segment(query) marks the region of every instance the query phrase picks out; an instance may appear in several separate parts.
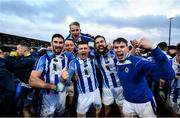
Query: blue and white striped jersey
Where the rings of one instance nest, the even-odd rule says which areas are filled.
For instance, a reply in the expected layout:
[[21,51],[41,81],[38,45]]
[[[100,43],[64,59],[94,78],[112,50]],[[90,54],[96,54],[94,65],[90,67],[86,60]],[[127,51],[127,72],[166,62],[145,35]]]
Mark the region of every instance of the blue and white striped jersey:
[[176,75],[176,79],[172,80],[171,83],[170,97],[173,99],[173,102],[177,103],[177,99],[179,99],[180,101],[180,64],[176,61],[176,57],[175,56],[172,60],[172,66],[174,70]]
[[53,54],[50,58],[48,54],[46,54],[41,57],[40,58],[35,65],[34,70],[39,71],[41,71],[42,72],[41,77],[41,79],[45,81],[46,83],[50,83],[56,85],[60,82],[61,78],[60,75],[60,71],[65,67],[67,67],[69,62],[73,59],[73,55],[70,53],[64,53],[59,55],[55,55]]
[[77,42],[74,42],[76,47],[78,45],[80,41],[87,42],[88,43],[89,42],[93,42],[94,41],[94,37],[88,34],[80,33],[80,35],[79,39],[75,40],[74,39],[70,33],[66,38],[67,39],[72,39]]
[[110,88],[115,88],[121,86],[120,81],[120,80],[117,75],[117,71],[116,67],[117,59],[113,50],[109,50],[105,55],[98,55],[97,58],[97,64],[100,69],[101,73],[103,77],[103,87]]
[[69,75],[69,79],[71,79],[74,74],[77,74],[78,76],[77,84],[78,92],[81,93],[87,93],[92,92],[98,88],[98,82],[96,77],[95,64],[94,59],[87,58],[86,60],[83,60],[78,57],[77,58],[73,60],[70,62],[68,71]]

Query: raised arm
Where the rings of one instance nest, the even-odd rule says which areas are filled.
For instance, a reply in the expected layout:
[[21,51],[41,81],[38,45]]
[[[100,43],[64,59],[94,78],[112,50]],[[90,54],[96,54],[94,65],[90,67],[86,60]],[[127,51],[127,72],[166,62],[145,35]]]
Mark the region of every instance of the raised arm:
[[166,56],[159,48],[158,46],[157,48],[157,45],[153,43],[149,40],[145,38],[142,38],[139,42],[138,46],[144,49],[150,49],[152,53],[152,55],[154,58],[156,63],[144,63],[142,68],[144,72],[145,72],[152,75],[155,73],[159,73],[159,76],[164,79],[167,80],[174,79],[175,77],[175,73],[171,65],[169,60]]

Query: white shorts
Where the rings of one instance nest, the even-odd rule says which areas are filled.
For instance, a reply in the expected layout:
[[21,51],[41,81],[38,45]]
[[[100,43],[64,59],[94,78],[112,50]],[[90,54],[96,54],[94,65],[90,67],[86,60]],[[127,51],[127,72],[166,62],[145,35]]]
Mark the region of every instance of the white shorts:
[[66,96],[66,92],[59,92],[59,94],[52,94],[54,93],[46,94],[42,95],[42,101],[40,115],[42,117],[53,117],[54,113],[56,112],[59,116],[63,114],[65,111]]
[[95,108],[95,109],[100,111],[101,107],[102,107],[100,94],[99,89],[97,89],[92,92],[86,93],[85,94],[83,93],[79,94],[78,98],[77,109],[77,113],[83,114],[87,114],[86,113],[89,109],[92,104]]
[[180,99],[177,99],[177,103],[173,102],[173,98],[171,97],[167,99],[166,103],[166,107],[171,113],[176,114],[180,114]]
[[121,85],[120,87],[114,88],[109,89],[111,88],[103,88],[102,97],[102,101],[104,105],[110,105],[114,103],[114,99],[115,100],[117,105],[119,106],[123,106],[124,97],[123,94],[123,89]]
[[[126,115],[131,116],[138,116],[142,118],[143,117],[157,117],[155,111],[156,113],[155,109],[156,111],[156,105],[154,100],[154,98],[152,102],[151,101],[144,103],[132,103],[125,100],[124,99],[123,108],[123,112],[126,117]],[[152,103],[153,101],[155,103]]]

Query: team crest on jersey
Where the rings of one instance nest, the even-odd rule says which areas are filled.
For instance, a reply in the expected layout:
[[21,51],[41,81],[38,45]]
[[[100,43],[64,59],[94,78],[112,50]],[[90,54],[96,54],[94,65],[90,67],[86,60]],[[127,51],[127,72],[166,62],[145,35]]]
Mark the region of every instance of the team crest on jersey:
[[64,57],[62,56],[58,57],[62,60],[64,60]]
[[127,66],[125,69],[126,74],[127,73],[129,72],[129,68]]
[[114,59],[115,57],[115,55],[110,55],[110,58]]

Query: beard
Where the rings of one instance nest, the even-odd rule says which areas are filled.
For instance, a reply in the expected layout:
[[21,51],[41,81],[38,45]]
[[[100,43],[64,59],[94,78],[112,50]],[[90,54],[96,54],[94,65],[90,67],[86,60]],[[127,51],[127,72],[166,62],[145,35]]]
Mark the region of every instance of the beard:
[[[104,47],[104,46],[101,46],[101,48],[98,49],[98,52],[103,55],[108,51],[107,46]],[[103,47],[103,48],[102,47]]]
[[60,54],[62,50],[62,48],[58,47],[53,47],[53,52],[56,54]]

